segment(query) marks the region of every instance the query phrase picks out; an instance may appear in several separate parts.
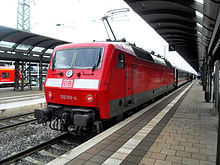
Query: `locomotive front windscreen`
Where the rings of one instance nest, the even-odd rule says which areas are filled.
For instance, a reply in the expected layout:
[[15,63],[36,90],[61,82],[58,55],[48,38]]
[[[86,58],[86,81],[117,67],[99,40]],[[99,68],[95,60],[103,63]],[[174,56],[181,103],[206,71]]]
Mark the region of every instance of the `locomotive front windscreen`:
[[101,60],[103,52],[103,48],[72,48],[74,49],[70,49],[58,50],[56,51],[52,62],[52,68],[57,69],[80,69],[99,68],[101,64]]

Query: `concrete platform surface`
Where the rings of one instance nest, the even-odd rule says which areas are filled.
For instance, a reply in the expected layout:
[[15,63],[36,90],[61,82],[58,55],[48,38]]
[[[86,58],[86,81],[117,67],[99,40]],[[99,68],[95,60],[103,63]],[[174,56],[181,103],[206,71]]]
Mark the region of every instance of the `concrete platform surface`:
[[197,165],[215,165],[216,155],[217,133],[218,115],[217,111],[213,108],[213,103],[206,103],[203,99],[204,94],[201,87],[197,81],[196,81],[179,89],[142,110],[111,128],[93,138],[58,158],[47,164],[54,165],[62,164],[73,165],[98,165],[102,164],[109,165],[115,165],[119,164],[124,165]]
[[1,88],[0,89],[0,118],[2,118],[20,114],[22,113],[31,112],[35,109],[39,108],[41,109],[45,107],[46,100],[45,99],[44,93],[43,91],[39,91],[39,87],[35,86],[32,89],[32,90],[25,88],[24,91],[19,90],[15,92],[13,87]]
[[22,90],[16,90],[15,92],[14,87],[6,87],[0,88],[0,98],[9,97],[24,95],[37,94],[42,94],[45,92],[43,91],[39,91],[39,87],[37,86],[33,86],[31,91],[29,88],[24,88],[23,92]]

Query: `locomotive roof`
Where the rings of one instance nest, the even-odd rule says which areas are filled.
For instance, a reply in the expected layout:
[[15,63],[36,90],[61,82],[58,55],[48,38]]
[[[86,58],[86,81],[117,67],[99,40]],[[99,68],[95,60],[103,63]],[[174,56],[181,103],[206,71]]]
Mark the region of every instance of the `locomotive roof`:
[[125,42],[109,42],[112,43],[115,47],[115,48],[123,51],[130,54],[135,56],[141,59],[147,60],[158,64],[162,64],[163,65],[172,67],[171,63],[165,59],[160,56],[155,56],[157,55],[152,54],[152,52],[147,51],[141,48],[136,47],[134,44],[129,44]]
[[133,50],[130,45],[124,42],[92,42],[88,43],[76,43],[61,45],[56,47],[56,49],[60,49],[67,48],[65,49],[72,48],[72,45],[74,45],[74,47],[86,47],[84,46],[88,47],[101,46],[113,45],[115,48],[130,54],[134,56],[136,56],[135,52]]
[[75,45],[75,47],[85,47],[103,46],[112,45],[117,49],[127,53],[141,59],[150,61],[158,64],[162,64],[163,65],[172,67],[171,63],[165,59],[155,55],[151,52],[145,50],[141,48],[139,48],[134,45],[124,42],[91,42],[89,43],[80,43],[70,44],[62,45],[55,48],[57,49],[61,49],[65,48],[67,49],[72,47],[72,45]]
[[171,63],[167,60],[158,55],[154,55],[154,52],[150,52],[145,50],[141,48],[136,47],[135,45],[131,45],[131,46],[135,53],[137,57],[142,59],[150,61],[158,64],[162,64],[163,65],[172,67]]

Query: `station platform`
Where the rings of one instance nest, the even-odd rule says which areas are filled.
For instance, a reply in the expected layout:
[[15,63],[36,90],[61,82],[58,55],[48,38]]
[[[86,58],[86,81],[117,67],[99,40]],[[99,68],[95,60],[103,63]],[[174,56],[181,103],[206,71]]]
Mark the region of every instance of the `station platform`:
[[181,164],[188,165],[215,165],[216,157],[218,113],[213,107],[213,103],[208,103],[203,100],[204,94],[198,80],[197,80],[182,87],[147,107],[116,125],[98,135],[49,163],[51,165],[58,165],[62,164],[71,165],[98,165],[102,164],[107,165],[115,165],[119,164],[124,165],[177,165]]
[[2,118],[20,114],[23,113],[30,112],[37,108],[44,108],[46,102],[44,94],[44,91],[40,91],[38,86],[34,86],[33,88],[32,86],[32,90],[26,88],[22,91],[23,90],[14,90],[14,87],[0,88],[0,118]]
[[32,86],[32,90],[31,90],[28,88],[24,88],[23,92],[22,90],[14,90],[14,87],[8,87],[0,88],[0,98],[10,97],[19,96],[25,95],[36,94],[43,94],[44,92],[45,91],[40,91],[38,86]]

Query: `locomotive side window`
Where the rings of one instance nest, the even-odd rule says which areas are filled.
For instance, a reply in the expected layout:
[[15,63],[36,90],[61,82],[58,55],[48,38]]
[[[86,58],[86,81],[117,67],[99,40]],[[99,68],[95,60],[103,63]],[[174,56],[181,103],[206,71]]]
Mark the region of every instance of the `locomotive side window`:
[[7,72],[3,72],[2,74],[2,78],[9,78],[9,73]]
[[55,69],[81,69],[96,68],[94,67],[99,68],[101,64],[101,60],[103,49],[101,48],[76,48],[72,49],[58,50],[55,55],[53,61],[53,65]]
[[120,52],[119,53],[117,65],[117,68],[120,69],[124,69],[124,60],[125,62],[124,58],[124,54]]

